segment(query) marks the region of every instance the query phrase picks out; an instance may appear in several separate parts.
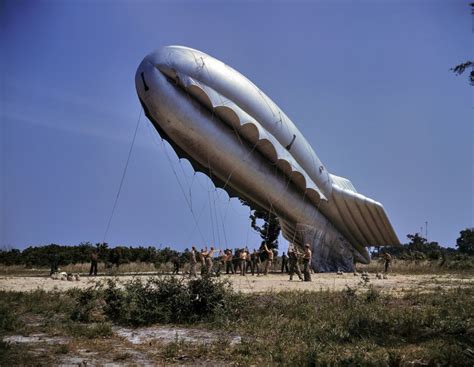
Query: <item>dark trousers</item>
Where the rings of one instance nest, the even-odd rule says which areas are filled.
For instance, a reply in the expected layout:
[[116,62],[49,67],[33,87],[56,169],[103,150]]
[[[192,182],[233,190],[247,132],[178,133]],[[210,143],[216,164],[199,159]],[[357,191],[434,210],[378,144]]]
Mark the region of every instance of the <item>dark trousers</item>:
[[240,265],[241,271],[241,275],[245,276],[246,274],[246,264],[247,266],[246,260],[241,260]]
[[92,261],[91,264],[89,275],[91,276],[92,275],[96,276],[97,274],[97,263],[96,261]]
[[234,267],[232,261],[226,261],[226,274],[229,274],[229,272],[233,274],[234,274]]
[[251,263],[251,274],[254,275],[256,271],[257,275],[260,275],[260,264],[258,260],[252,260]]
[[281,272],[283,273],[285,270],[287,274],[288,272],[289,274],[289,269],[287,260],[282,260]]

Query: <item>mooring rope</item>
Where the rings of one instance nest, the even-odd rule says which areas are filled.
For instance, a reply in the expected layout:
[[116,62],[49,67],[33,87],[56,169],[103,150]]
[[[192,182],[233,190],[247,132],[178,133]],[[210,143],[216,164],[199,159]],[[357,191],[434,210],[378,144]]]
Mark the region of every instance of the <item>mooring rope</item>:
[[105,242],[112,220],[118,201],[124,181],[129,163],[136,137],[140,122],[142,114],[143,109],[140,109],[139,116],[136,125],[132,141],[130,147],[125,165],[123,171],[121,179],[117,193],[114,202],[110,216],[104,234],[102,243],[106,243]]

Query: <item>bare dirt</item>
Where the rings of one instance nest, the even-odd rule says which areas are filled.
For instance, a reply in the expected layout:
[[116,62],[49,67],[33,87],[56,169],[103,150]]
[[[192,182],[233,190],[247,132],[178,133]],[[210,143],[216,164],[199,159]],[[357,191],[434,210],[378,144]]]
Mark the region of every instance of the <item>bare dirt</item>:
[[[436,274],[420,275],[388,274],[387,279],[378,279],[374,273],[368,275],[369,282],[365,282],[360,275],[350,273],[339,275],[334,273],[312,274],[312,282],[302,282],[295,276],[293,281],[289,281],[288,274],[274,273],[266,276],[255,276],[225,275],[220,277],[230,281],[234,290],[239,292],[246,293],[278,292],[291,290],[310,291],[339,291],[348,288],[365,288],[369,285],[382,291],[395,294],[413,290],[422,291],[433,291],[441,288],[466,287],[474,285],[474,276],[458,274]],[[126,275],[114,277],[107,276],[89,277],[83,277],[78,281],[70,281],[54,280],[48,277],[32,276],[0,276],[0,290],[26,292],[38,289],[49,291],[64,291],[75,287],[80,288],[86,288],[94,285],[98,282],[104,282],[108,279],[116,278],[120,283],[136,278],[147,279],[150,275]],[[185,275],[177,275],[186,279]]]

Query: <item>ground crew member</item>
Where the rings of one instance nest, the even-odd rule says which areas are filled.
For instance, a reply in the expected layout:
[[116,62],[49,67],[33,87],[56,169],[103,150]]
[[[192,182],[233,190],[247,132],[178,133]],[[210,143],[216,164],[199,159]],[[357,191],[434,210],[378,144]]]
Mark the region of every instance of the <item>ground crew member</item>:
[[251,270],[251,265],[252,267],[251,260],[251,254],[247,246],[245,249],[247,255],[246,258],[246,272],[250,272],[248,271]]
[[257,252],[255,248],[253,252],[250,256],[251,260],[251,272],[253,276],[257,271],[257,276],[261,275],[260,274],[260,262],[261,264],[260,257],[260,252]]
[[207,249],[207,245],[204,249],[201,249],[200,253],[201,271],[201,275],[205,275],[206,273],[206,268],[207,270],[206,263],[206,258],[208,253]]
[[91,265],[90,269],[89,276],[93,276],[91,275],[97,276],[98,257],[97,250],[95,249],[92,250],[90,261],[91,259]]
[[267,254],[266,267],[265,265],[264,275],[267,275],[268,273],[268,272],[272,266],[274,255],[273,251],[269,249],[268,248],[266,242],[264,245],[264,248]]
[[190,277],[197,277],[196,270],[197,261],[196,256],[196,251],[195,246],[192,246],[192,249],[190,255]]
[[50,264],[51,266],[50,275],[54,275],[53,274],[58,272],[58,265],[59,261],[57,253],[56,252],[52,254],[50,258]]
[[392,258],[390,254],[386,252],[385,251],[383,255],[384,263],[384,272],[387,273],[391,262],[392,260]]
[[209,275],[213,274],[212,273],[213,267],[213,263],[214,251],[215,251],[213,247],[211,247],[206,257],[206,273]]
[[228,273],[234,274],[234,269],[233,262],[232,251],[228,249],[227,251],[226,249],[225,265],[226,263],[226,274],[230,274]]
[[172,260],[172,263],[174,267],[172,274],[174,275],[174,274],[178,275],[179,274],[180,266],[180,260],[178,256],[174,256]]
[[242,249],[239,254],[240,262],[241,275],[244,276],[246,275],[247,265],[247,251],[244,249]]
[[226,256],[225,252],[222,251],[222,249],[219,249],[218,260],[218,264],[216,272],[216,276],[220,276],[222,270],[225,265]]
[[303,255],[303,259],[304,271],[303,269],[304,277],[304,281],[311,281],[310,265],[311,263],[312,254],[309,243],[305,245],[305,250]]
[[284,251],[281,258],[282,259],[281,272],[283,273],[285,270],[287,274],[289,272],[288,263],[288,257]]
[[289,280],[292,281],[294,273],[296,273],[300,280],[303,281],[303,276],[302,276],[298,262],[299,253],[298,252],[295,248],[293,244],[290,244],[289,249],[288,247],[289,267],[289,273],[290,277]]

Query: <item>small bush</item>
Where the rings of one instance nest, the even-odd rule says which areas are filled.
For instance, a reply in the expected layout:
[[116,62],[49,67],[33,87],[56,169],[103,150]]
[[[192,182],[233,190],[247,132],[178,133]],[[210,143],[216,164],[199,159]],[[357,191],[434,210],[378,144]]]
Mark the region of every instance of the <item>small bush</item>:
[[71,320],[80,322],[103,321],[101,309],[101,295],[100,288],[96,287],[91,287],[83,290],[75,289],[69,293],[72,295],[75,300],[70,316]]
[[371,286],[370,286],[368,290],[365,295],[365,298],[368,303],[375,302],[379,300],[381,295],[379,291]]

